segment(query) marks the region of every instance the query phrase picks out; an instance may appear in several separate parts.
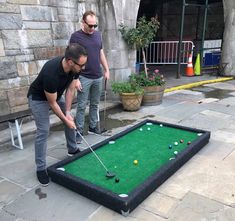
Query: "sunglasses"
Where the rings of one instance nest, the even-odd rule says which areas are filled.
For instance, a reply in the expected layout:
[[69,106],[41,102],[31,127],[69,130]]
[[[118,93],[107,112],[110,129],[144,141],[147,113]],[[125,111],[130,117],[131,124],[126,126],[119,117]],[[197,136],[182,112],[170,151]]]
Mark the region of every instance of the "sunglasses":
[[93,25],[89,24],[85,21],[83,22],[90,28],[94,28],[92,27],[97,28],[99,26],[97,24]]
[[71,59],[73,62],[74,63],[80,67],[81,69],[84,68],[86,63],[82,64],[82,65]]

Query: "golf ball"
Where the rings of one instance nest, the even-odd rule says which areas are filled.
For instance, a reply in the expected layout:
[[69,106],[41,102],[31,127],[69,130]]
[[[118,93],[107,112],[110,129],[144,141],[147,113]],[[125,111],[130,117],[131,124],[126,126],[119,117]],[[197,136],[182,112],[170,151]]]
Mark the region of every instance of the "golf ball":
[[135,166],[136,165],[138,164],[138,160],[134,160],[133,162]]

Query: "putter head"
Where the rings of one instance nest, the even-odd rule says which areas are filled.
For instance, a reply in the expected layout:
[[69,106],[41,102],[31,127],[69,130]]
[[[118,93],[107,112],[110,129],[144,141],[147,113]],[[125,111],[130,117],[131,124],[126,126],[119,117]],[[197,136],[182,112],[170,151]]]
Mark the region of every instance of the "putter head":
[[108,178],[112,178],[116,176],[117,175],[111,172],[107,171],[106,176]]
[[103,128],[101,131],[101,134],[107,132],[107,129]]

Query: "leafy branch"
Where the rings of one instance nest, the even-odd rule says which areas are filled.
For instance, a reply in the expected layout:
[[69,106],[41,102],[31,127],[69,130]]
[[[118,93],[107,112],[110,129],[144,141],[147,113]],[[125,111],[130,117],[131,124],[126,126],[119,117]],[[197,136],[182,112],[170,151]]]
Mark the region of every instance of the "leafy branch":
[[140,17],[135,28],[129,28],[123,24],[118,25],[120,26],[119,30],[123,38],[127,44],[130,48],[136,48],[137,50],[141,49],[143,57],[145,72],[145,73],[147,77],[147,73],[146,58],[144,48],[147,48],[149,45],[153,40],[156,34],[160,24],[157,18],[157,16],[153,17],[152,17],[150,21],[147,21],[145,16],[141,16],[143,17]]

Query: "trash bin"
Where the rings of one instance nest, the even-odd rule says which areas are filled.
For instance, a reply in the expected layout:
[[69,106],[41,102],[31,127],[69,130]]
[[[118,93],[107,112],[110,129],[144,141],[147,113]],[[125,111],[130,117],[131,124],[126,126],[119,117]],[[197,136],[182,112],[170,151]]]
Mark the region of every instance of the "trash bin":
[[206,53],[205,52],[204,66],[214,66],[219,65],[221,57],[221,51],[212,51],[214,52]]

